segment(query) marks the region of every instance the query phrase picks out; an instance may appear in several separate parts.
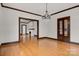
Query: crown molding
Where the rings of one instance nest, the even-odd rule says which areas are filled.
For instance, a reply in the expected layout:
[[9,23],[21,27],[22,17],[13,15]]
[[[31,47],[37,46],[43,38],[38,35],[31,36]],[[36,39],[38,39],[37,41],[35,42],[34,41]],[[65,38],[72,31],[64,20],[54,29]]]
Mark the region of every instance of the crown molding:
[[31,12],[26,11],[19,9],[12,7],[7,6],[2,3],[1,4],[2,7],[14,10],[26,13],[38,16],[42,16],[42,15]]
[[[41,17],[42,15],[30,12],[19,9],[12,7],[7,6],[2,3],[1,4],[2,7],[14,10],[22,12],[27,13],[34,15],[39,16]],[[52,16],[60,13],[63,12],[73,9],[79,7],[79,5],[78,5],[71,7],[57,12],[49,14]]]
[[73,9],[79,7],[79,5],[78,5],[71,7],[60,11],[50,14],[52,16],[60,13],[63,12]]

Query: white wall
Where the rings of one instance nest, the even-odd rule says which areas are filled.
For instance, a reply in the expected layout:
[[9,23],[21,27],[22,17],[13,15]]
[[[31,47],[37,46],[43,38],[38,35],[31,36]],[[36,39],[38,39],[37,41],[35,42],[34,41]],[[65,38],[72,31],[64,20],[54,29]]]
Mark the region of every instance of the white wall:
[[[57,18],[61,18],[61,17],[70,16],[70,22],[71,22],[70,27],[71,29],[70,29],[71,32],[70,32],[71,35],[70,36],[72,38],[70,40],[71,42],[76,42],[79,43],[79,36],[78,35],[79,34],[79,8],[77,8],[67,11],[52,16],[52,23],[51,23],[51,26],[52,26],[51,29],[53,29],[50,31],[51,32],[51,35],[48,35],[53,38],[57,38]],[[51,36],[51,35],[53,35]]]
[[52,32],[50,32],[51,28],[51,23],[52,23],[50,19],[40,19],[39,24],[40,24],[39,27],[40,31],[39,29],[39,36],[42,37],[49,37],[51,35],[48,35]]
[[[9,42],[18,41],[19,36],[18,38],[19,33],[17,32],[19,32],[18,29],[19,24],[18,21],[19,17],[29,18],[39,20],[40,23],[39,24],[40,28],[39,26],[39,37],[46,37],[47,36],[46,33],[47,32],[45,28],[46,27],[47,28],[46,24],[43,24],[45,23],[40,21],[42,21],[41,17],[29,14],[17,11],[5,8],[1,7],[0,8],[2,8],[2,11],[4,11],[0,13],[0,14],[3,13],[3,18],[4,19],[0,19],[1,24],[0,22],[2,28],[0,30],[1,30],[0,33],[2,37],[0,37],[0,42],[3,43]],[[48,27],[49,27],[49,26],[48,25]],[[36,32],[35,31],[35,33],[36,33]]]
[[[19,33],[18,32],[18,28],[19,24],[18,23],[18,19],[19,17],[23,17],[28,18],[35,19],[39,20],[39,37],[46,37],[57,38],[57,18],[68,16],[72,17],[71,18],[71,41],[74,42],[78,42],[79,44],[79,35],[78,37],[79,31],[79,26],[78,28],[79,22],[79,8],[77,8],[64,12],[57,14],[53,16],[52,16],[51,20],[43,20],[38,16],[33,15],[25,13],[24,13],[17,11],[5,8],[3,8],[0,6],[0,28],[1,26],[0,31],[0,42],[3,43],[15,41],[18,41],[18,37]],[[1,16],[3,16],[2,20],[1,17]],[[2,9],[2,12],[1,10]]]
[[76,8],[74,9],[60,13],[52,16],[50,21],[49,19],[48,21],[46,20],[40,20],[40,24],[39,27],[40,25],[39,29],[40,27],[39,33],[40,31],[40,37],[47,37],[56,38],[57,40],[57,18],[65,17],[66,16],[70,16],[70,23],[71,21],[70,28],[71,28],[70,31],[71,31],[70,34],[70,40],[71,42],[75,42],[79,43],[79,35],[78,37],[79,31],[79,8]]
[[0,45],[4,36],[3,35],[3,27],[2,24],[3,26],[2,14],[2,8],[0,4]]
[[4,23],[3,21],[4,25],[2,25],[4,30],[2,32],[4,37],[2,37],[4,38],[0,40],[3,41],[0,43],[10,42],[14,41],[18,41],[18,34],[19,36],[18,32],[18,28],[19,24],[18,21],[19,17],[22,17],[35,19],[39,19],[39,17],[34,15],[24,13],[17,11],[5,8],[3,8],[3,19]]

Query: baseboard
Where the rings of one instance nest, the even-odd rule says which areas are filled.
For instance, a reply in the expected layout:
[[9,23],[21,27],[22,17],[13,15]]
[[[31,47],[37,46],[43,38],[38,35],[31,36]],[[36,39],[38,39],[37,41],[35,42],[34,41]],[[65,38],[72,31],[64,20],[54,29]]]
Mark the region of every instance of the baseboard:
[[[50,39],[58,41],[60,40],[55,39],[57,38],[45,37],[41,37],[38,39]],[[75,44],[79,45],[79,43],[75,42],[67,42],[65,43]],[[63,42],[62,40],[61,42]]]
[[37,35],[33,35],[36,37],[37,37]]
[[38,39],[47,39],[58,40],[56,38],[46,37],[41,37]]
[[75,44],[79,45],[79,43],[75,42],[70,42],[68,43]]
[[13,42],[9,42],[3,43],[0,45],[5,45],[10,44],[19,43],[19,41],[15,41]]

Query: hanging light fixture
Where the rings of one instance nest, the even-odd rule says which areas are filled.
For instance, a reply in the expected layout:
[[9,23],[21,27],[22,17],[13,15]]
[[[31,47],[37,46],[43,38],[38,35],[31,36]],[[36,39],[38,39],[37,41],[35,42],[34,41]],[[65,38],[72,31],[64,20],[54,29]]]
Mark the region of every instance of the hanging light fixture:
[[46,2],[46,9],[45,13],[42,17],[42,19],[51,19],[51,17],[48,12],[47,7],[48,4]]

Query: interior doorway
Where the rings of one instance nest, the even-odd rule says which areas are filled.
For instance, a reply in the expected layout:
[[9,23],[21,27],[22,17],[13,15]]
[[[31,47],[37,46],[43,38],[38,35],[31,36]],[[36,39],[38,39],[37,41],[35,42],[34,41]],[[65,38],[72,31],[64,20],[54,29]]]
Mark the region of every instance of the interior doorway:
[[20,27],[21,32],[20,30],[20,36],[21,40],[20,41],[24,42],[27,38],[28,40],[27,30],[27,26],[24,22],[22,25],[22,21],[20,25],[21,29]]
[[35,40],[36,38],[36,41],[39,37],[39,21],[37,20],[27,18],[19,17],[19,40],[20,42],[28,40]]
[[66,17],[58,18],[57,21],[57,36],[59,41],[70,42],[70,16],[68,16]]
[[22,36],[23,35],[27,35],[27,25],[21,25]]

